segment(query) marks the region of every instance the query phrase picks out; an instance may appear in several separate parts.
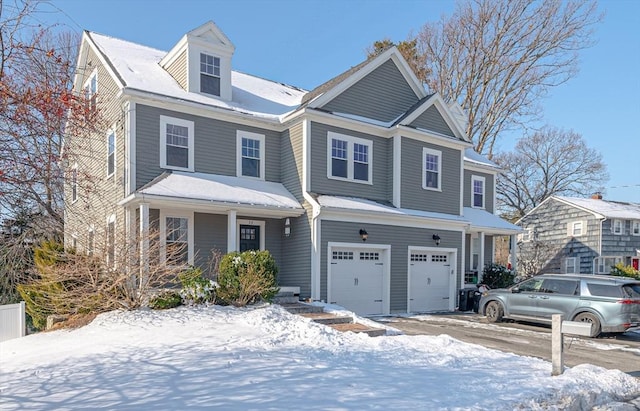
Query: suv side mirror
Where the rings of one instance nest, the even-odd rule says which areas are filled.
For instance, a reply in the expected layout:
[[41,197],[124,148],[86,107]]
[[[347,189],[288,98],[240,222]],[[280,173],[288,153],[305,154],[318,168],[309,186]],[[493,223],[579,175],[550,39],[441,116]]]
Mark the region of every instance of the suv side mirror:
[[514,293],[520,293],[520,291],[519,287],[513,287],[512,289],[511,287],[511,292]]

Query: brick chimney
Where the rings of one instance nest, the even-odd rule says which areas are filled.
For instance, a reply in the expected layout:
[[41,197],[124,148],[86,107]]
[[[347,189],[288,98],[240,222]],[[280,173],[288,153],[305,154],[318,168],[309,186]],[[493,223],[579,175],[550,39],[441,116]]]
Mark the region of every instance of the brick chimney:
[[598,192],[596,192],[592,194],[591,199],[593,199],[602,200],[603,198],[602,193]]

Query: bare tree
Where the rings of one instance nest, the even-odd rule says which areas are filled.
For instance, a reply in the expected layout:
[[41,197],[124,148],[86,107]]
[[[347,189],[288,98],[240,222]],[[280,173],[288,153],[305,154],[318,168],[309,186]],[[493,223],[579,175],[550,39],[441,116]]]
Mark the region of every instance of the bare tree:
[[546,127],[530,136],[520,139],[512,152],[498,154],[493,160],[503,169],[503,174],[498,177],[496,185],[496,195],[499,208],[513,220],[517,220],[550,196],[555,195],[585,196],[602,190],[602,186],[609,178],[600,153],[588,147],[580,134],[551,127]]
[[548,264],[557,254],[559,247],[546,241],[539,241],[534,239],[533,241],[519,244],[518,261],[517,265],[519,280],[521,280],[540,274]]
[[[459,102],[468,115],[467,134],[472,140],[476,151],[492,157],[496,140],[504,131],[524,126],[540,116],[539,102],[548,92],[550,87],[560,85],[574,76],[578,70],[578,52],[592,45],[592,35],[595,26],[603,16],[597,12],[597,2],[588,0],[466,0],[459,2],[453,15],[425,25],[416,36],[417,53],[425,63],[425,69],[415,73],[428,85],[430,91],[439,92],[446,100]],[[375,54],[389,45],[383,41],[376,44],[370,54]],[[416,52],[406,48],[402,52],[409,61],[416,60],[412,55]]]

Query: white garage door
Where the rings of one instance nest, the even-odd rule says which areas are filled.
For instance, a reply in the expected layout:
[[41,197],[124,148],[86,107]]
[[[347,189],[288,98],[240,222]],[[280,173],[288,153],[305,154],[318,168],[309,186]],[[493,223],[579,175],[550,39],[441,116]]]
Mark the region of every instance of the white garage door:
[[384,268],[383,259],[384,250],[374,249],[340,248],[332,248],[330,255],[331,260],[330,271],[330,303],[342,306],[358,314],[363,315],[379,314],[383,313],[383,272]]
[[453,276],[451,274],[451,253],[415,252],[411,252],[410,259],[409,310],[413,312],[437,311],[450,310],[450,283]]

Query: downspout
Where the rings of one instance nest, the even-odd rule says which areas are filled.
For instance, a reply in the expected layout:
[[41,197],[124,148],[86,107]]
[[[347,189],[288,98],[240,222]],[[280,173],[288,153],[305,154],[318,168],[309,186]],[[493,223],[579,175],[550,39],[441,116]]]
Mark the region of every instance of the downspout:
[[311,230],[311,298],[318,302],[321,298],[321,289],[320,244],[321,235],[320,222],[320,218],[321,209],[320,205],[309,192],[310,182],[310,153],[311,149],[310,136],[310,120],[306,118],[302,122],[303,143],[303,164],[302,193],[303,197],[312,207]]

